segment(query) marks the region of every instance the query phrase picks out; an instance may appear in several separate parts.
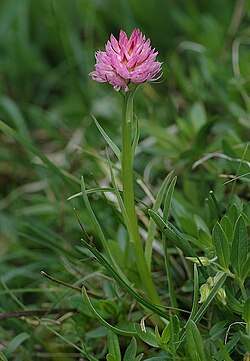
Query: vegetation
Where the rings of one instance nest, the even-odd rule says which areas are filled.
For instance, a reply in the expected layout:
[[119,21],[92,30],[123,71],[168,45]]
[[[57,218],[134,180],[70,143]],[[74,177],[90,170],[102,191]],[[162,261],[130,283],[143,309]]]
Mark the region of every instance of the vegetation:
[[[0,360],[30,361],[51,360],[163,361],[168,360],[211,361],[250,360],[250,246],[249,237],[250,215],[250,146],[250,101],[249,2],[244,0],[179,0],[175,1],[127,0],[43,0],[2,0],[0,4],[0,152],[1,156],[0,169],[0,260],[1,264],[0,315]],[[136,211],[147,264],[160,302],[153,302],[139,272],[123,207],[122,173],[116,150],[122,147],[121,130],[121,97],[110,85],[94,83],[87,74],[94,69],[94,51],[103,48],[111,32],[117,36],[121,27],[128,33],[139,27],[159,52],[158,59],[163,62],[163,76],[157,83],[144,83],[135,95],[135,118],[139,122],[140,138],[135,152],[134,169]]]

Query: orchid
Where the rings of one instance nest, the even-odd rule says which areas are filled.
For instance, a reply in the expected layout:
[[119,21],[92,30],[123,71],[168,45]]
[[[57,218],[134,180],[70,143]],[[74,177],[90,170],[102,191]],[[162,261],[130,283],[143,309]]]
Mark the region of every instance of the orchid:
[[162,63],[156,60],[158,52],[153,48],[151,46],[150,39],[146,39],[146,38],[139,29],[134,29],[129,39],[128,38],[126,33],[121,29],[118,42],[112,33],[105,47],[106,51],[97,51],[95,55],[96,59],[95,70],[89,74],[92,78],[94,80],[101,83],[108,83],[112,85],[117,92],[122,88],[127,92],[129,91],[129,84],[133,83],[137,84],[149,81],[153,81],[157,79],[156,75],[160,72]]

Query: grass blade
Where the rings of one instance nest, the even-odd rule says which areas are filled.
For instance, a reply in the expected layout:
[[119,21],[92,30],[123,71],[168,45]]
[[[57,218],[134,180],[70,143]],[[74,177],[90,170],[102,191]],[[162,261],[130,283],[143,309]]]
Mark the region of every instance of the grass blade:
[[[152,255],[152,245],[155,233],[156,228],[156,224],[152,218],[150,218],[147,237],[145,243],[145,257],[148,267],[150,267]],[[166,192],[167,187],[169,183],[170,179],[174,172],[170,172],[165,179],[158,193],[154,204],[152,209],[156,212],[157,212],[161,205],[163,199]]]
[[[141,296],[136,292],[133,289],[125,280],[121,278],[117,272],[113,267],[97,249],[92,246],[86,241],[82,239],[85,245],[89,250],[106,269],[111,276],[116,280],[119,286],[125,290],[136,300],[141,304],[161,317],[168,320],[169,316],[158,306],[149,301],[144,297]],[[176,310],[175,308],[171,307],[164,306],[165,309],[170,310]],[[177,311],[188,313],[190,312],[181,309],[177,309]]]
[[93,316],[105,327],[116,334],[120,334],[119,335],[131,337],[136,335],[136,332],[122,330],[115,327],[111,325],[102,318],[95,309],[91,303],[86,290],[85,287],[82,287],[82,296],[85,302]]
[[198,260],[200,264],[201,268],[201,271],[204,275],[206,279],[207,277],[207,271],[200,260],[199,261],[199,257],[197,254],[186,240],[184,239],[178,234],[164,221],[160,215],[150,208],[148,211],[150,216],[151,216],[161,231],[174,245],[182,250],[185,256],[189,256],[196,257]]
[[116,145],[111,139],[101,126],[93,114],[92,113],[92,117],[98,129],[103,137],[109,145],[117,157],[120,162],[121,156],[121,152],[119,148]]

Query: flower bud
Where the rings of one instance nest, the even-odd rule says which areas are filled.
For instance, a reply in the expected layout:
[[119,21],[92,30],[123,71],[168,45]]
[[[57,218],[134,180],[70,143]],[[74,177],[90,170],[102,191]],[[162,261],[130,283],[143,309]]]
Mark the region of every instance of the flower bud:
[[224,305],[228,304],[227,303],[226,298],[226,293],[224,288],[220,288],[217,293],[216,297],[218,301],[219,301]]
[[200,298],[199,303],[204,303],[209,295],[211,291],[211,287],[206,283],[207,284],[203,284],[200,288]]

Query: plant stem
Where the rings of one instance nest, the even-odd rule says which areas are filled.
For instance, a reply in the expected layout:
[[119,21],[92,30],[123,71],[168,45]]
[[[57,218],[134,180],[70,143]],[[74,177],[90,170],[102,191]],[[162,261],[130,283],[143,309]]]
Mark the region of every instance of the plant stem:
[[239,278],[238,282],[242,295],[244,301],[248,300],[247,299],[247,294],[246,290],[244,286],[244,282],[240,279]]
[[141,237],[140,236],[138,226],[138,222],[135,208],[134,197],[133,170],[133,162],[132,139],[133,107],[133,98],[136,89],[131,89],[128,94],[124,95],[123,113],[122,136],[122,167],[123,189],[124,203],[128,218],[131,226],[132,238],[131,240],[137,265],[141,280],[145,286],[151,301],[159,304],[161,303],[154,284],[151,273],[147,265],[145,260]]

